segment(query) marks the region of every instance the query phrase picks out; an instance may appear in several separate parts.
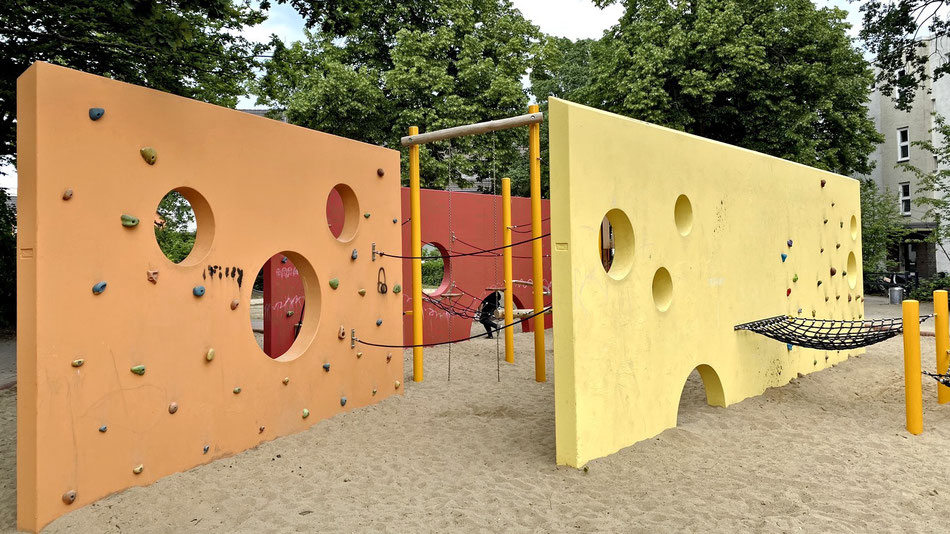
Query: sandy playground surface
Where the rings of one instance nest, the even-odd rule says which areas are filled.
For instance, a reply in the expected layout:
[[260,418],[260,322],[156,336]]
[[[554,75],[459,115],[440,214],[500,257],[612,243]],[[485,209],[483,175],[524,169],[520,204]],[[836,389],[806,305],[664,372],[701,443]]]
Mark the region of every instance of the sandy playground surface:
[[[801,532],[946,531],[950,514],[950,405],[937,406],[934,381],[925,380],[925,433],[914,438],[904,431],[901,337],[873,346],[867,354],[725,409],[706,406],[699,376],[694,373],[684,388],[677,428],[589,464],[589,472],[555,466],[553,383],[534,383],[530,335],[516,334],[518,364],[501,366],[501,382],[496,381],[496,341],[480,339],[452,348],[452,381],[447,381],[447,347],[427,350],[426,381],[417,385],[407,378],[405,395],[319,423],[307,431],[266,443],[246,452],[167,477],[150,486],[130,489],[75,511],[55,521],[43,532],[269,532],[566,531],[665,532],[682,531]],[[0,531],[15,530],[15,388],[0,393]],[[933,368],[934,340],[923,337],[924,368]],[[878,306],[881,315],[899,316],[899,307]],[[548,378],[553,381],[552,353],[548,352]],[[411,372],[411,354],[405,353],[407,373]]]

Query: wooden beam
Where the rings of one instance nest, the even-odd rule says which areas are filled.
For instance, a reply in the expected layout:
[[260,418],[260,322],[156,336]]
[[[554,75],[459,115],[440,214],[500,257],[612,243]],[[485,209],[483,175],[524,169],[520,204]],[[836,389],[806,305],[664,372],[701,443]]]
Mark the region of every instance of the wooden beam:
[[486,122],[471,124],[402,137],[401,146],[414,146],[448,139],[509,129],[543,122],[543,113],[537,112],[518,116]]

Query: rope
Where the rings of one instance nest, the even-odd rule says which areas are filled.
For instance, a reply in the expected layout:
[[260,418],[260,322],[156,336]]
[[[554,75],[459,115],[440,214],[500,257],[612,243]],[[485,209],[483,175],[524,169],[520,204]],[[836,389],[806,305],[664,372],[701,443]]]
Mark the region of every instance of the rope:
[[[902,333],[902,318],[854,321],[798,318],[787,316],[777,316],[735,326],[734,330],[748,330],[785,343],[802,347],[826,350],[845,350],[869,346],[883,341]],[[921,323],[933,315],[920,316]]]
[[950,373],[946,374],[931,373],[923,370],[922,374],[934,378],[939,383],[945,386],[950,387]]
[[441,257],[442,258],[465,257],[481,255],[487,252],[492,252],[506,248],[512,247],[527,243],[550,236],[550,233],[546,233],[537,237],[518,242],[507,246],[502,246],[469,253],[448,254],[444,255],[420,257],[396,255],[377,251],[377,255],[381,256],[404,259],[433,259]]
[[[448,214],[448,226],[450,237],[454,247],[455,236],[452,223],[452,184],[453,178],[452,174],[453,144],[452,139],[448,140],[449,153],[448,174],[448,197],[447,202]],[[451,381],[451,360],[452,356],[451,345],[449,345],[448,350],[447,381]],[[453,267],[453,262],[449,261],[448,264],[449,287],[453,287],[455,282],[452,275]],[[452,317],[448,315],[448,337],[452,338]]]
[[[432,347],[457,343],[487,336],[488,332],[459,339],[435,343],[427,343],[412,345],[396,345],[378,344],[356,339],[356,342],[366,346],[385,348],[401,348]],[[503,325],[491,331],[494,333],[509,328],[543,314],[552,309],[551,305],[539,311],[511,323]]]

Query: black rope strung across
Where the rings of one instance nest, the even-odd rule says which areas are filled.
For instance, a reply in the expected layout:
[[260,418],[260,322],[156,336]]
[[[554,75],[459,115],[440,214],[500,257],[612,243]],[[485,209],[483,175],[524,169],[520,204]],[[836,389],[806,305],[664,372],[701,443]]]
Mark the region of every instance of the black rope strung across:
[[[471,336],[465,338],[435,343],[427,343],[412,345],[396,345],[378,344],[356,339],[356,342],[368,346],[387,348],[402,348],[431,347],[452,344],[470,340],[487,336],[488,332]],[[495,333],[514,326],[550,311],[553,307],[549,306],[538,312],[508,324],[503,325],[491,330]]]
[[550,232],[534,238],[529,239],[508,245],[481,250],[476,252],[451,254],[420,257],[398,255],[377,251],[376,254],[382,257],[389,257],[405,259],[416,259],[423,260],[440,258],[449,258],[458,257],[477,256],[515,246],[530,242],[550,236]]
[[950,373],[946,374],[931,373],[923,370],[921,374],[929,376],[935,379],[939,383],[945,386],[950,387]]
[[[747,330],[785,343],[802,347],[826,350],[845,350],[869,346],[881,342],[902,333],[902,318],[897,318],[870,320],[837,320],[798,318],[787,316],[777,316],[734,326],[734,330]],[[920,316],[921,323],[933,315]]]

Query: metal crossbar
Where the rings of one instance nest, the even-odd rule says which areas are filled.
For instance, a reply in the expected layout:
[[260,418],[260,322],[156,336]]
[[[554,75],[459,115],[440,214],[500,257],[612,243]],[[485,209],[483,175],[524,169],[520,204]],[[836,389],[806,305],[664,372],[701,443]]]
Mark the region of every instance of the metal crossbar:
[[[787,316],[776,316],[735,326],[735,330],[748,330],[785,343],[801,347],[828,350],[845,350],[869,346],[881,342],[902,333],[902,318],[868,320],[837,320],[798,318]],[[920,316],[921,323],[933,315]]]

